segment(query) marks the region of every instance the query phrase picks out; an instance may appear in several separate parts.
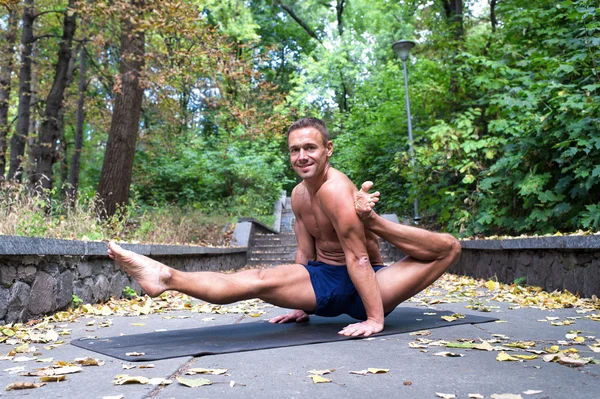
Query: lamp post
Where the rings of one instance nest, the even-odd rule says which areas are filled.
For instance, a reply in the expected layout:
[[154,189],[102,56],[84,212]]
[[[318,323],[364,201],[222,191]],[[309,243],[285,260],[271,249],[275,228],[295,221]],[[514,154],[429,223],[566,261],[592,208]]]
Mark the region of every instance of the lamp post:
[[[404,69],[404,79],[406,98],[405,102],[408,120],[409,153],[411,158],[411,165],[414,171],[415,161],[413,142],[412,125],[410,107],[408,88],[408,78],[406,62],[408,58],[410,50],[415,46],[415,42],[408,40],[401,40],[396,42],[392,45],[392,49],[397,53],[398,57],[402,60]],[[418,200],[415,194],[414,203],[414,223],[418,224],[421,218],[418,212]]]

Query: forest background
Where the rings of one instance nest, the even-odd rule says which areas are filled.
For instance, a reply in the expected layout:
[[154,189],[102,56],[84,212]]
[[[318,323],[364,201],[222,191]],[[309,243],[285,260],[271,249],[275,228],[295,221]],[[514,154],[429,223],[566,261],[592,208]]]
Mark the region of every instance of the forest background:
[[[222,243],[222,226],[239,216],[256,217],[270,224],[273,205],[283,188],[289,193],[297,180],[287,161],[285,130],[297,117],[314,116],[325,119],[335,141],[333,163],[357,184],[370,179],[383,196],[378,211],[395,213],[408,222],[413,216],[413,201],[417,197],[422,225],[462,237],[596,231],[600,228],[600,8],[596,0],[549,1],[501,0],[162,0],[1,0],[0,11],[0,234],[215,244]],[[416,41],[407,63],[414,143],[414,165],[409,153],[403,67],[390,45],[401,38]]]

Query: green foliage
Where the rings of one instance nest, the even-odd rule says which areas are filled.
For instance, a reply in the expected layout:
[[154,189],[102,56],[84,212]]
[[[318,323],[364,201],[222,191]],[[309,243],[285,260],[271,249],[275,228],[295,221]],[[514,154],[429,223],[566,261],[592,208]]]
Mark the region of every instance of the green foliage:
[[83,300],[76,295],[74,293],[72,296],[72,302],[75,307],[78,307],[83,304]]
[[[175,150],[178,154],[178,158],[172,159],[159,148],[138,153],[137,168],[146,172],[135,174],[144,180],[137,179],[133,184],[139,188],[140,198],[144,203],[162,205],[170,203],[181,205],[190,204],[199,211],[210,213],[226,213],[232,216],[251,216],[263,218],[272,214],[273,210],[272,205],[280,195],[282,187],[286,182],[284,174],[286,159],[277,141],[264,138],[242,139],[238,136],[224,141],[208,140],[198,137],[187,143],[183,143]],[[148,157],[149,152],[156,155],[152,158]]]
[[137,292],[132,288],[130,286],[126,286],[123,290],[123,296],[126,298],[130,299],[137,298],[138,296]]

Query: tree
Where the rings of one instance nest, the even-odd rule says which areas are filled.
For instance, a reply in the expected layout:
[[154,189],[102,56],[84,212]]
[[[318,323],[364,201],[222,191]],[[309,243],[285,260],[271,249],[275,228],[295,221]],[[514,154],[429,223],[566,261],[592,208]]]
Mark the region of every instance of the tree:
[[31,80],[32,50],[35,39],[33,29],[33,25],[35,17],[34,0],[25,0],[22,18],[22,28],[20,52],[20,56],[21,64],[19,76],[19,93],[18,118],[16,130],[11,139],[11,150],[10,165],[7,180],[11,180],[22,181],[22,165],[26,140],[28,136],[30,113]]
[[62,122],[64,94],[66,88],[69,81],[69,65],[71,61],[71,48],[76,26],[76,15],[74,7],[75,0],[69,0],[63,21],[63,32],[61,41],[59,46],[58,57],[53,84],[51,89],[46,99],[46,104],[42,120],[39,137],[39,143],[37,147],[36,166],[36,173],[30,178],[32,185],[38,189],[48,190],[52,188],[54,179],[52,168],[56,158],[56,147],[57,141],[60,136]]
[[7,138],[10,126],[8,119],[11,91],[11,78],[13,71],[14,46],[16,41],[17,33],[17,16],[16,7],[10,7],[8,10],[8,19],[6,29],[3,33],[4,45],[0,50],[0,182],[4,181],[4,176],[6,165]]
[[97,200],[96,211],[99,216],[106,218],[115,214],[119,206],[125,205],[129,199],[130,186],[132,179],[132,174],[136,143],[139,129],[139,125],[144,88],[143,89],[141,78],[145,61],[145,31],[140,24],[147,4],[144,0],[132,0],[131,5],[121,20],[121,62],[118,76],[114,90],[116,94],[109,135],[97,193]]

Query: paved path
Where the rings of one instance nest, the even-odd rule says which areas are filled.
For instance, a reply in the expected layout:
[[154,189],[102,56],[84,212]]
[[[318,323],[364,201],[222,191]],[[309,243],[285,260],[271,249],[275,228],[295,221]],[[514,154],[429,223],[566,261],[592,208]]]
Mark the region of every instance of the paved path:
[[[39,353],[34,357],[66,361],[89,356],[105,361],[104,365],[84,367],[82,372],[67,375],[65,381],[48,384],[37,389],[14,391],[0,391],[0,397],[55,398],[87,398],[122,397],[126,399],[154,397],[161,398],[437,398],[436,393],[453,394],[458,398],[468,398],[470,393],[489,398],[496,394],[512,394],[527,398],[600,398],[600,365],[590,364],[580,367],[570,367],[538,358],[533,360],[502,362],[495,359],[500,352],[469,349],[454,349],[430,344],[420,350],[408,346],[419,338],[433,341],[484,340],[499,339],[495,346],[517,341],[535,341],[535,350],[543,350],[557,344],[561,350],[572,348],[579,350],[581,356],[600,358],[600,353],[594,353],[588,346],[600,340],[600,322],[588,317],[599,312],[578,313],[576,309],[543,310],[531,308],[512,309],[515,304],[489,301],[489,295],[479,301],[493,307],[488,315],[505,322],[474,325],[460,325],[430,330],[431,335],[421,336],[402,334],[366,340],[358,340],[193,358],[187,357],[152,362],[153,368],[139,369],[140,363],[132,363],[136,368],[124,370],[122,361],[66,344],[51,350],[44,349],[45,344],[35,344]],[[257,322],[257,318],[241,314],[207,314],[184,311],[129,317],[123,316],[81,317],[73,323],[55,323],[57,329],[72,329],[68,340],[90,336],[105,337],[154,331],[158,329],[174,329],[237,323]],[[209,386],[190,388],[178,383],[174,378],[190,368],[227,368],[227,375],[205,376],[214,383]],[[19,363],[0,359],[0,378],[2,389],[15,381],[39,381],[34,377],[24,377],[9,371],[14,367],[24,367],[28,372],[47,364],[30,362]],[[173,379],[173,384],[166,386],[135,385],[113,385],[114,377],[119,374]],[[472,299],[453,295],[454,303],[441,303],[422,308],[425,313],[449,309],[454,312],[483,314],[465,307],[473,304]],[[315,384],[308,376],[308,370],[336,369],[326,376],[333,382]],[[354,375],[349,372],[368,368],[390,369],[386,374]],[[563,341],[574,344],[574,339],[564,337],[571,330],[578,330],[585,343],[568,346]],[[263,307],[267,313],[259,318],[267,318],[282,313],[284,308]],[[547,317],[556,318],[555,323],[566,320],[574,324],[553,327]],[[443,350],[465,355],[461,357],[434,356]],[[0,356],[6,354],[13,347],[0,343]],[[101,321],[112,320],[111,327],[98,327]],[[532,354],[518,350],[506,353],[528,355]],[[414,302],[401,305],[414,307],[420,305]],[[527,395],[525,391],[542,391]],[[210,322],[202,320],[214,316]]]

